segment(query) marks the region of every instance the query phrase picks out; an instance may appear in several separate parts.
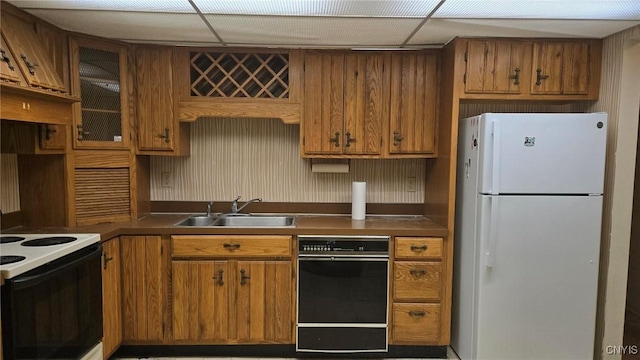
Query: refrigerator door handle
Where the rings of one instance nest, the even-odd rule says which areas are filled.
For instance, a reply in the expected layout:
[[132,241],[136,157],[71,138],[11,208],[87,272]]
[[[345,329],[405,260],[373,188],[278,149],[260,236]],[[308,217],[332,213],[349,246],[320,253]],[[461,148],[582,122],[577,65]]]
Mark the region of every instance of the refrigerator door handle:
[[491,196],[490,199],[490,204],[491,208],[490,213],[489,232],[489,236],[487,244],[486,259],[486,267],[493,268],[495,264],[495,253],[497,238],[496,234],[498,226],[498,220],[499,196]]
[[499,190],[500,160],[500,144],[501,140],[499,123],[496,119],[492,123],[492,135],[493,139],[492,144],[492,173],[491,194],[499,194]]

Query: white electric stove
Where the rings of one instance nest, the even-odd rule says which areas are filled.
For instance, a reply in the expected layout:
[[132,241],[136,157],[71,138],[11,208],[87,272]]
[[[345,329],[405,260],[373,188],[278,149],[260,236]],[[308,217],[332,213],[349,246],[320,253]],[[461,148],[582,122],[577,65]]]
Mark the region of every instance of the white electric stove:
[[5,279],[9,279],[59,258],[96,243],[100,241],[100,234],[12,234],[2,233],[0,236],[0,273]]

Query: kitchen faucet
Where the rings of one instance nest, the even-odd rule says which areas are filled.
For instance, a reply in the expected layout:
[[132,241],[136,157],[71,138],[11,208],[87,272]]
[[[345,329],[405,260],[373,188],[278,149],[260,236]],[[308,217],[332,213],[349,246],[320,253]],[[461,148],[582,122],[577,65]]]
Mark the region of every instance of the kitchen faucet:
[[246,202],[239,209],[238,206],[238,201],[241,197],[242,196],[238,196],[235,200],[233,200],[231,207],[231,213],[234,214],[238,214],[243,209],[250,204],[254,202],[261,202],[262,200],[261,198],[257,198],[251,199]]
[[209,202],[207,205],[207,209],[206,216],[210,217],[212,214],[212,208],[213,202]]

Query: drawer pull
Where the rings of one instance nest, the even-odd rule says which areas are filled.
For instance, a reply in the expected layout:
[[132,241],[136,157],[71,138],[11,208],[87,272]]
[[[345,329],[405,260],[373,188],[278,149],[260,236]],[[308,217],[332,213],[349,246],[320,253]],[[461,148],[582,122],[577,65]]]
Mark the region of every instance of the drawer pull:
[[213,276],[212,279],[216,280],[219,285],[223,285],[224,284],[223,277],[224,270],[223,269],[219,269],[218,271],[218,275],[217,276]]
[[250,276],[245,275],[246,272],[245,269],[241,269],[240,271],[241,275],[241,279],[240,284],[245,286],[247,278],[248,279],[250,279]]
[[425,315],[425,311],[422,310],[418,311],[412,310],[407,313],[412,317],[424,317]]
[[416,276],[422,276],[426,275],[427,271],[423,269],[420,270],[416,269],[411,269],[410,272],[411,275]]
[[231,243],[233,244],[228,243],[224,243],[223,245],[225,249],[235,250],[239,249],[241,245],[238,243]]
[[427,247],[426,243],[425,245],[417,246],[419,245],[411,245],[410,249],[415,252],[419,252],[426,251],[428,247]]

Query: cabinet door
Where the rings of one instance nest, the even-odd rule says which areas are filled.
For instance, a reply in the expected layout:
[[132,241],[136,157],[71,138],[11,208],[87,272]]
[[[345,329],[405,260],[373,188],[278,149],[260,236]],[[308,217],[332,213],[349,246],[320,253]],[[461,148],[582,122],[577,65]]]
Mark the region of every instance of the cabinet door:
[[388,146],[390,154],[431,154],[435,152],[435,127],[437,119],[438,95],[438,54],[392,54],[392,68],[390,118]]
[[182,340],[223,342],[229,339],[229,327],[231,315],[229,309],[231,302],[232,289],[235,285],[234,274],[230,267],[230,261],[172,261],[173,336],[176,341]]
[[303,150],[305,154],[342,154],[344,134],[343,128],[344,108],[344,55],[338,54],[306,54],[304,70],[304,94],[303,141]]
[[292,273],[290,261],[238,261],[236,270],[237,292],[237,315],[235,323],[237,324],[237,341],[245,343],[281,343],[286,344],[291,343],[292,327]]
[[173,103],[172,64],[172,48],[137,48],[136,54],[137,98],[138,138],[138,146],[140,150],[173,150],[175,139]]
[[347,54],[345,64],[345,79],[344,100],[345,104],[344,115],[344,134],[343,138],[344,144],[343,150],[345,154],[374,155],[380,154],[382,138],[382,125],[388,117],[388,98],[387,87],[388,83],[385,77],[385,56],[380,54]]
[[419,262],[397,261],[394,264],[394,300],[434,301],[439,301],[441,298],[441,292],[442,264],[439,262]]
[[6,43],[3,35],[1,36],[0,59],[0,79],[13,83],[20,85],[24,85],[25,80],[21,73],[15,58],[13,56]]
[[39,127],[39,145],[41,149],[52,150],[64,150],[66,146],[66,136],[67,126],[61,125],[40,124]]
[[16,58],[17,64],[29,85],[36,87],[48,89],[66,93],[67,89],[63,81],[51,64],[47,54],[42,45],[32,25],[6,12],[2,12],[1,17],[2,29],[2,33],[9,48]]
[[562,94],[563,78],[564,43],[533,43],[533,53],[531,89],[531,94]]
[[160,236],[121,236],[123,295],[123,338],[125,342],[147,342],[158,343],[164,339],[163,304],[163,291],[162,244]]
[[466,59],[466,69],[465,92],[470,93],[487,93],[520,94],[521,90],[520,74],[524,64],[524,44],[519,42],[497,41],[489,41],[469,40],[467,44]]
[[76,135],[74,137],[74,148],[127,148],[129,144],[129,119],[128,88],[127,47],[97,42],[81,39],[70,39],[71,82],[73,94],[81,98],[80,104],[74,104],[74,122]]
[[563,94],[587,94],[590,81],[589,65],[590,57],[590,51],[588,43],[564,43],[563,62],[563,71],[562,82]]
[[437,344],[440,339],[440,322],[441,304],[409,303],[403,304],[393,303],[393,310],[392,343],[397,344],[401,343],[408,344]]
[[108,241],[103,244],[103,263],[102,278],[103,300],[103,347],[104,359],[107,359],[120,345],[122,341],[122,318],[121,295],[121,276],[120,241],[117,237]]

